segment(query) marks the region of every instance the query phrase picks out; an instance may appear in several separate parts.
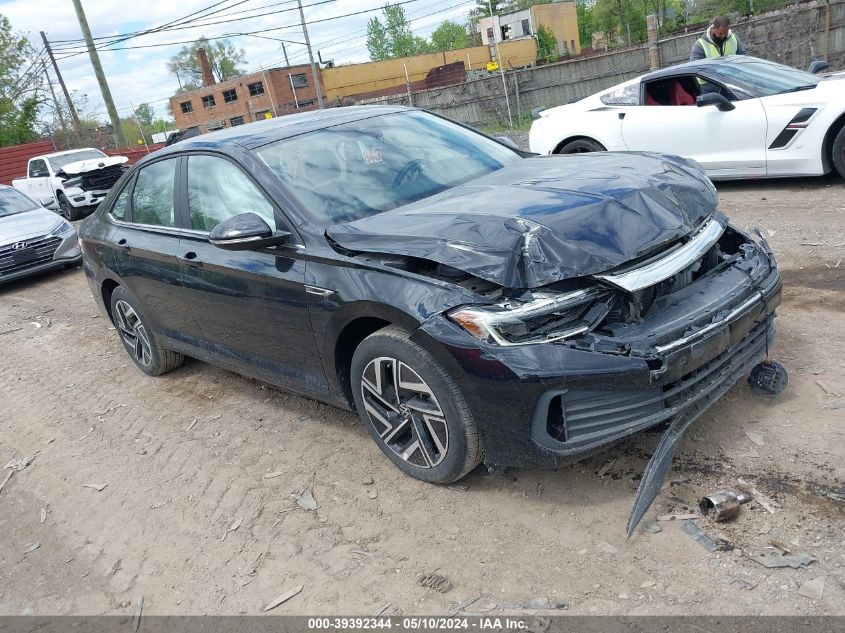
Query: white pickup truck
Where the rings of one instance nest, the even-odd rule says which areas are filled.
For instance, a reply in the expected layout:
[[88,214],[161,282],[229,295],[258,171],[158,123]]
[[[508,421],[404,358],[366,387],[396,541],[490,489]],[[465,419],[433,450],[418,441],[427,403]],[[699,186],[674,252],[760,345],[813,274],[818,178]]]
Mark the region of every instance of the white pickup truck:
[[95,208],[126,169],[124,165],[129,159],[123,156],[109,156],[94,147],[46,154],[29,159],[27,177],[12,180],[12,186],[26,194],[46,207],[57,210],[68,220],[76,220]]

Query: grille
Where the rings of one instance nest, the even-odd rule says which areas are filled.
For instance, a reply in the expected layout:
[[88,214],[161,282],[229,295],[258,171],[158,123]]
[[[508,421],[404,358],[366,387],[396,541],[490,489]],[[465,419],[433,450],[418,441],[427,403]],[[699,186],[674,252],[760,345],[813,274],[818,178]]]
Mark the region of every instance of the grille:
[[40,237],[23,240],[29,246],[21,249],[15,249],[13,244],[0,246],[0,275],[12,273],[48,262],[52,260],[55,252],[62,240],[57,237],[42,236]]
[[97,171],[83,174],[81,177],[82,188],[85,190],[106,190],[111,188],[123,174],[124,168],[122,165],[113,165]]
[[620,391],[569,390],[552,399],[548,414],[547,433],[559,441],[594,439],[604,434],[618,433],[626,429],[644,424],[652,420],[656,423],[663,419],[667,419],[715,392],[722,386],[730,387],[736,379],[738,371],[747,372],[765,344],[765,338],[771,319],[753,329],[737,343],[695,370],[664,386],[647,389]]

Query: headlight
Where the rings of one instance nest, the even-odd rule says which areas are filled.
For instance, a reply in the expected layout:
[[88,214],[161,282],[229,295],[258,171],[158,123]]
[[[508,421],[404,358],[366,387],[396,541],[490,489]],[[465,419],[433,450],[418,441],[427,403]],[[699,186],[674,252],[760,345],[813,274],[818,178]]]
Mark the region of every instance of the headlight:
[[447,314],[449,318],[475,337],[486,342],[507,346],[544,343],[578,336],[587,332],[604,318],[611,308],[612,296],[609,291],[597,287],[560,294],[544,293],[534,293],[534,299],[527,302],[505,302],[489,306],[458,308]]
[[74,227],[68,222],[62,219],[62,222],[48,235],[53,236],[57,236],[66,234],[74,230]]

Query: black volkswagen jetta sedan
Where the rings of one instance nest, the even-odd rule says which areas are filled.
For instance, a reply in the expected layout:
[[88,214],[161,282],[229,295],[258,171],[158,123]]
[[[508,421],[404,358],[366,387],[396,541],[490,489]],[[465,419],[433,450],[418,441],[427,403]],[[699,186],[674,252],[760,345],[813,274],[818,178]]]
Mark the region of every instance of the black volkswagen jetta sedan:
[[465,127],[423,111],[390,107],[352,107],[288,116],[191,138],[151,155],[130,169],[80,230],[85,269],[93,294],[113,322],[131,358],[142,371],[157,376],[178,367],[186,354],[325,402],[357,411],[379,448],[403,471],[427,482],[454,482],[483,461],[490,467],[555,467],[633,433],[679,418],[693,420],[765,356],[782,287],[775,261],[762,236],[759,243],[730,224],[718,210],[715,189],[695,162],[663,155],[620,153],[534,157]]

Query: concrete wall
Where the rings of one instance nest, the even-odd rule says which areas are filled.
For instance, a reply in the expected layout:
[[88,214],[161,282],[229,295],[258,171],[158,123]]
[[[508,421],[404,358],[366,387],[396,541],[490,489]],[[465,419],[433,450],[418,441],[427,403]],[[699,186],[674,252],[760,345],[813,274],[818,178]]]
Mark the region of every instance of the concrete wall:
[[[751,54],[805,69],[813,59],[828,59],[832,70],[845,69],[845,0],[816,0],[758,16],[735,24],[735,30],[745,43]],[[649,71],[647,46],[642,44],[597,55],[529,69],[507,72],[506,76],[510,105],[515,117],[519,111],[526,118],[533,108],[565,104]],[[459,121],[473,125],[507,122],[507,107],[500,75],[496,75],[454,86],[412,94],[413,105],[434,111]],[[664,39],[660,44],[660,59],[663,67],[687,61],[692,44],[700,34],[696,32]],[[377,101],[383,103],[407,103],[407,96],[397,96]]]

